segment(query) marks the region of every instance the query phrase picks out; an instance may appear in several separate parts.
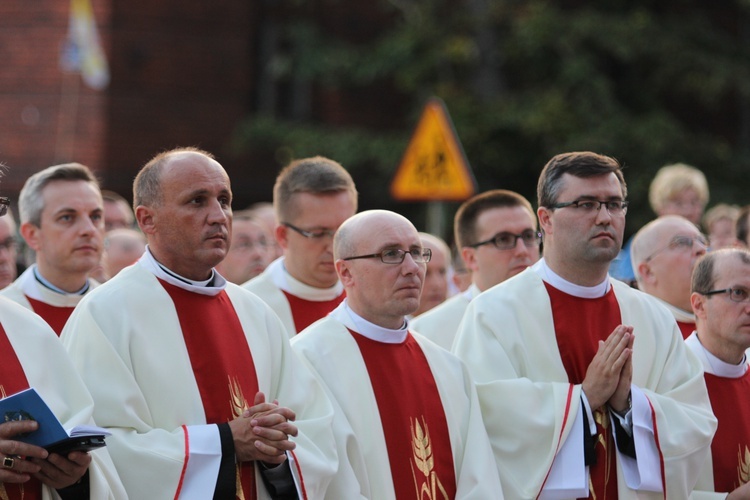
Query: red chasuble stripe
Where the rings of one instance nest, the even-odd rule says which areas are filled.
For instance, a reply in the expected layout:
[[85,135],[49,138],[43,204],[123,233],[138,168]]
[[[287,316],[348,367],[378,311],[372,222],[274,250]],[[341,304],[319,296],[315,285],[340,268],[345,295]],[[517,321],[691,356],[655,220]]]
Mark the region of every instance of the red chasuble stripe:
[[718,427],[711,445],[711,452],[713,464],[714,484],[714,490],[718,492],[730,492],[743,484],[750,482],[750,397],[750,370],[739,378],[726,378],[706,373],[704,374],[711,405],[718,421]]
[[[213,296],[197,294],[159,280],[172,299],[174,303],[206,415],[206,422],[210,424],[227,422],[241,415],[242,411],[251,405],[258,390],[258,383],[253,360],[244,332],[233,306],[225,291]],[[237,497],[251,499],[256,498],[254,468],[252,463],[244,463],[239,468],[244,496]]]
[[409,334],[402,344],[390,344],[374,341],[350,330],[360,349],[371,381],[383,427],[395,492],[397,499],[453,499],[456,493],[456,481],[449,432],[442,401],[432,372],[425,356],[416,340]]
[[345,297],[345,292],[333,299],[325,301],[312,301],[301,298],[283,290],[282,291],[288,300],[291,310],[297,334],[316,321],[324,317],[339,305]]
[[54,306],[26,296],[27,299],[30,303],[35,313],[42,317],[51,327],[59,337],[67,321],[74,309],[74,307],[62,307]]
[[[618,303],[612,289],[603,297],[594,299],[579,298],[565,293],[544,282],[550,297],[553,319],[559,352],[570,382],[574,384],[581,384],[585,377],[587,368],[597,351],[599,340],[605,340],[622,321]],[[616,499],[618,495],[615,452],[615,446],[607,410],[593,409],[597,429],[596,464],[590,467],[590,498],[602,499]]]
[[695,323],[690,323],[678,321],[677,320],[677,324],[682,335],[683,339],[686,339],[695,331],[696,327]]
[[[0,352],[2,356],[0,360],[0,397],[5,397],[30,388],[22,366],[12,346],[2,325],[0,325]],[[33,478],[23,485],[8,483],[0,483],[0,498],[31,500],[42,499],[41,482]]]

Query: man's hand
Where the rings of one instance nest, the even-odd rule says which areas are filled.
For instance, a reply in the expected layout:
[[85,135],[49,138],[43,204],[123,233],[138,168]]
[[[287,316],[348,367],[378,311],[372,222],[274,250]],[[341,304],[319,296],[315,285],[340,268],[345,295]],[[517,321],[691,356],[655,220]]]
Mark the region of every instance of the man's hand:
[[750,500],[750,483],[745,483],[745,484],[737,488],[731,492],[729,494],[726,498],[726,500]]
[[618,388],[621,380],[621,373],[631,356],[632,352],[632,326],[618,325],[605,341],[599,341],[598,350],[587,369],[586,375],[581,387],[593,411],[607,403]]
[[[628,409],[628,400],[630,396],[630,390],[632,382],[632,373],[633,369],[632,364],[632,354],[627,359],[620,374],[620,379],[615,391],[607,403],[615,412],[622,413]],[[634,337],[631,333],[627,349],[632,353]]]
[[32,462],[40,467],[40,471],[33,476],[43,483],[55,489],[61,489],[72,485],[79,481],[87,471],[92,459],[88,453],[78,451],[69,453],[67,457],[57,454],[51,454],[46,460],[33,458]]
[[44,459],[48,456],[48,452],[40,447],[11,439],[17,435],[31,432],[38,429],[38,422],[29,420],[5,422],[0,425],[0,483],[23,483],[29,480],[33,474],[39,472],[40,467],[31,460],[26,460],[25,458],[36,459]]
[[257,460],[273,464],[283,463],[286,459],[285,451],[292,450],[297,446],[289,440],[289,436],[296,436],[298,431],[295,425],[291,423],[296,417],[293,411],[288,408],[278,406],[276,400],[272,403],[265,402],[265,396],[261,391],[255,395],[254,405],[245,411],[241,417],[229,422],[230,428],[232,432],[237,460],[242,462],[246,461]]

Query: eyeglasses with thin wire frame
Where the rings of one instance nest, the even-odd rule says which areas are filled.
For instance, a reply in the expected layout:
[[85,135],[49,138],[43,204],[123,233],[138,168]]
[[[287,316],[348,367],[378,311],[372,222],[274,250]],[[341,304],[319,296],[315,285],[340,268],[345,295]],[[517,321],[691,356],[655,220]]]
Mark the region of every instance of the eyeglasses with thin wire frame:
[[4,216],[7,212],[10,204],[10,198],[6,197],[0,197],[0,216]]
[[624,200],[605,200],[585,199],[573,200],[575,201],[557,203],[546,207],[552,210],[571,207],[583,213],[588,214],[598,213],[603,205],[611,216],[626,215],[629,202]]
[[673,250],[677,249],[682,250],[691,250],[695,244],[701,245],[704,249],[708,249],[708,240],[702,235],[691,236],[683,235],[677,235],[670,240],[669,244],[655,251],[644,260],[644,262],[648,262],[660,253],[668,249]]
[[325,237],[333,237],[336,231],[337,230],[325,229],[321,229],[312,231],[304,230],[289,223],[283,222],[282,221],[282,225],[291,229],[306,238],[313,239],[321,239]]
[[509,250],[515,248],[520,238],[526,247],[531,248],[538,246],[542,240],[542,236],[541,232],[528,229],[519,234],[515,234],[510,232],[502,232],[497,234],[491,238],[468,246],[472,248],[477,248],[481,246],[491,244],[500,250]]
[[386,249],[378,253],[358,256],[354,256],[342,259],[342,260],[347,261],[359,259],[378,258],[385,264],[402,264],[407,254],[410,255],[414,262],[419,263],[428,263],[431,259],[432,251],[428,248],[414,248],[407,251],[401,249],[394,248],[390,249]]
[[742,303],[747,302],[750,298],[750,293],[747,289],[740,287],[732,287],[734,288],[729,288],[704,292],[696,292],[700,294],[708,297],[719,294],[727,294],[727,297],[732,301],[736,303]]

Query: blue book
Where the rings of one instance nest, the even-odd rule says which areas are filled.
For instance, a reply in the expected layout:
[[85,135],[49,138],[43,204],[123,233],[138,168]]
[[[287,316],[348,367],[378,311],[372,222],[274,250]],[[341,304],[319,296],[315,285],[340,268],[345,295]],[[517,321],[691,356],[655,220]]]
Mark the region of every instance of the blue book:
[[0,400],[0,415],[3,421],[36,420],[39,424],[38,429],[30,433],[14,436],[13,439],[45,448],[50,453],[66,454],[72,451],[86,451],[106,445],[105,436],[110,434],[105,428],[91,426],[78,426],[67,432],[48,406],[34,388],[30,388]]

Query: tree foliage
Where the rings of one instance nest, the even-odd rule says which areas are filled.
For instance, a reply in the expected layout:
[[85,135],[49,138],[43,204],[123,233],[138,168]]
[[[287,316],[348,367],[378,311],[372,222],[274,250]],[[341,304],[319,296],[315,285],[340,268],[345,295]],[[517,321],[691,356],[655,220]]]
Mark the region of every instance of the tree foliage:
[[[680,161],[703,169],[709,180],[713,202],[750,203],[745,188],[750,157],[750,24],[748,0],[722,2],[622,0],[602,2],[528,0],[372,0],[365,2],[339,0],[317,1],[314,12],[305,1],[279,0],[285,7],[275,18],[282,34],[270,64],[274,82],[291,100],[301,91],[312,102],[301,115],[279,106],[273,112],[254,112],[238,130],[235,142],[240,148],[281,150],[280,160],[320,153],[342,161],[352,172],[365,199],[387,200],[388,184],[425,100],[434,95],[445,100],[481,190],[499,187],[517,190],[534,201],[536,177],[548,158],[563,151],[590,150],[614,156],[625,164],[630,191],[629,233],[654,216],[647,204],[647,186],[659,166]],[[392,119],[373,118],[356,107],[334,121],[315,102],[322,95],[352,95],[375,103],[376,113],[389,113]],[[347,28],[348,16],[336,12],[355,9],[359,3],[373,22]]]

